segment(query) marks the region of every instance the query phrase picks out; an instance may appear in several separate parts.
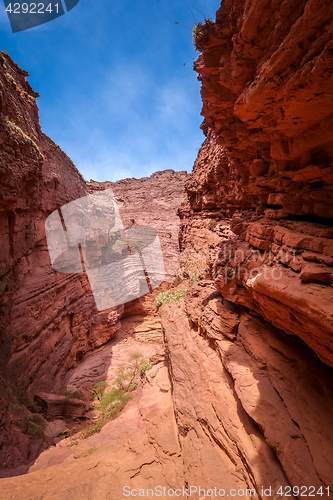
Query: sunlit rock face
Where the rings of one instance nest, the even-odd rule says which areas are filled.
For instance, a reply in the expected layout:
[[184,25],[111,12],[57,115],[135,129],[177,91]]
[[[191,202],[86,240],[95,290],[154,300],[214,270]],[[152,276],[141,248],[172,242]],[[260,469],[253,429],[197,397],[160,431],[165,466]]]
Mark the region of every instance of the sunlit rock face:
[[[333,5],[310,0],[301,2],[243,2],[225,0],[217,12],[216,23],[208,27],[208,43],[194,65],[201,83],[203,130],[206,136],[186,185],[190,205],[180,209],[181,225],[180,237],[182,270],[186,274],[198,273],[200,280],[187,294],[184,305],[163,306],[162,317],[169,354],[175,410],[188,477],[217,485],[222,473],[226,485],[234,473],[241,488],[253,486],[258,496],[263,495],[259,485],[272,485],[272,494],[293,488],[296,496],[312,481],[318,497],[332,489],[331,464],[333,445],[329,431],[321,441],[323,429],[328,429],[333,404],[332,379],[333,355],[333,140],[331,122],[333,114],[332,85]],[[213,454],[216,458],[213,465],[203,466]]]
[[225,487],[226,491],[251,489],[253,496],[263,498],[262,489],[272,488],[272,498],[278,498],[277,492],[300,491],[302,486],[312,486],[327,498],[327,488],[332,488],[332,435],[330,428],[333,394],[332,369],[323,364],[297,337],[291,338],[245,308],[223,299],[210,280],[203,280],[191,287],[183,303],[162,306],[162,318],[173,386],[173,399],[186,481],[190,484],[202,484],[203,488]]
[[333,290],[331,285],[333,281],[333,135],[331,123],[333,112],[332,87],[333,82],[332,61],[333,48],[332,3],[309,0],[300,2],[256,2],[224,1],[217,12],[216,23],[209,27],[209,42],[195,63],[194,68],[201,83],[203,130],[207,137],[199,153],[191,176],[186,185],[192,212],[182,210],[182,231],[181,240],[183,255],[188,256],[201,249],[200,269],[205,277],[210,277],[228,300],[247,307],[289,334],[300,336],[323,361],[333,367]]
[[[296,2],[289,1],[272,4],[266,1],[246,4],[240,1],[225,1],[217,12],[216,23],[210,30],[210,41],[194,67],[202,84],[201,93],[203,101],[202,113],[204,117],[202,127],[206,135],[210,129],[214,134],[208,134],[209,142],[215,141],[224,148],[217,149],[215,165],[210,164],[205,176],[200,176],[200,154],[196,167],[197,174],[188,185],[191,201],[195,198],[195,187],[199,182],[203,189],[192,208],[226,207],[232,209],[253,206],[275,209],[274,213],[269,212],[269,217],[278,218],[286,214],[298,216],[333,218],[332,195],[332,157],[333,153],[332,110],[332,56],[333,52],[332,27],[332,7],[331,3],[312,0]],[[220,199],[228,184],[229,196]],[[214,176],[217,181],[217,189],[212,189]],[[218,178],[223,173],[224,181]]]

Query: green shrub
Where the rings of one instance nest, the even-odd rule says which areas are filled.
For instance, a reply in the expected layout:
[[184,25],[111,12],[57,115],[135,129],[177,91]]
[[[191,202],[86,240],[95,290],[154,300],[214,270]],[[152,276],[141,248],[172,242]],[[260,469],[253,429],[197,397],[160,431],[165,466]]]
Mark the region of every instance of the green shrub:
[[89,437],[96,433],[100,432],[101,428],[109,421],[115,419],[124,408],[128,402],[133,396],[129,393],[137,388],[137,384],[134,379],[144,375],[145,371],[150,369],[152,365],[149,360],[141,359],[143,354],[137,353],[133,353],[130,357],[130,364],[126,365],[120,365],[118,368],[118,375],[115,381],[117,388],[113,388],[109,391],[105,392],[108,385],[105,381],[96,382],[93,394],[93,399],[97,399],[99,403],[94,410],[100,412],[97,421],[90,424],[80,430],[75,429],[67,430],[62,433],[62,439],[73,435],[69,446],[73,446],[77,445],[80,439],[84,439]]
[[30,436],[40,438],[44,436],[44,432],[46,428],[46,424],[42,416],[38,414],[33,414],[25,417],[23,421],[23,427],[22,429],[24,433]]
[[70,434],[70,429],[66,429],[60,433],[59,436],[60,439],[65,439],[70,436],[71,432]]
[[102,412],[103,418],[106,422],[114,419],[121,411],[132,397],[132,396],[128,394],[124,391],[119,389],[113,389],[104,395],[96,409]]
[[188,287],[184,287],[174,291],[168,291],[162,292],[156,296],[155,301],[155,307],[158,309],[162,304],[169,303],[180,300],[185,297],[186,292]]
[[115,380],[115,383],[119,390],[125,391],[125,393],[132,382],[133,374],[133,368],[130,366],[120,365],[118,368],[117,372],[117,376]]
[[208,42],[208,34],[209,28],[213,23],[211,19],[209,18],[205,18],[204,22],[196,22],[192,30],[192,38],[193,44],[196,50],[202,52],[207,48]]
[[143,360],[139,363],[138,368],[138,370],[140,374],[140,376],[143,376],[146,371],[150,369],[151,369],[152,366],[149,360]]
[[130,359],[135,361],[135,363],[133,368],[134,370],[133,377],[133,379],[138,372],[142,377],[144,375],[145,371],[150,370],[152,366],[149,360],[142,359],[139,363],[139,358],[142,358],[142,354],[138,353],[133,353],[130,357]]
[[120,365],[118,368],[118,375],[115,382],[119,389],[127,392],[131,390],[136,390],[137,384],[134,388],[134,379],[139,375],[142,377],[146,371],[150,369],[152,365],[149,360],[141,359],[143,354],[138,353],[134,353],[130,356],[130,360],[135,362],[128,365]]
[[25,392],[21,392],[18,397],[19,402],[23,405],[30,409],[34,409],[36,406],[36,402]]
[[97,420],[99,421],[90,424],[82,429],[76,434],[73,437],[70,442],[69,447],[77,445],[80,439],[86,439],[92,436],[97,433],[99,433],[102,428],[107,422],[104,420]]
[[94,388],[93,395],[92,399],[100,401],[104,394],[106,387],[108,387],[108,383],[104,381],[100,381],[96,383]]

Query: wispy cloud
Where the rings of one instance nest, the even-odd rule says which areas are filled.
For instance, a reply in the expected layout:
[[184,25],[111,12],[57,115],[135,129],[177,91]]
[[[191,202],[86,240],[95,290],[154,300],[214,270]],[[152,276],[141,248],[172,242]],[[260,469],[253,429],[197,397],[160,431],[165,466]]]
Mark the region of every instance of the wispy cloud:
[[185,83],[178,80],[168,81],[161,85],[157,83],[153,73],[149,68],[123,65],[114,68],[90,90],[95,95],[93,100],[83,96],[76,96],[83,101],[80,109],[76,102],[66,102],[67,116],[62,132],[58,137],[60,145],[73,160],[85,178],[93,178],[97,180],[114,180],[126,177],[138,177],[148,175],[157,170],[171,168],[177,170],[191,170],[202,134],[198,128],[200,121],[200,102],[193,103],[193,91],[189,92]]

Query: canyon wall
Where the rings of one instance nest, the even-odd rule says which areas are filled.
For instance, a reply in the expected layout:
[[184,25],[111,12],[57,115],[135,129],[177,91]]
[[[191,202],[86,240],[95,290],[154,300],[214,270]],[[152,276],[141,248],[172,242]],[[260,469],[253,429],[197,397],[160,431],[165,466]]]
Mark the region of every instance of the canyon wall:
[[66,203],[96,191],[113,187],[124,225],[145,225],[155,227],[159,233],[166,265],[166,274],[169,279],[176,274],[178,265],[178,219],[176,215],[177,206],[185,199],[184,183],[187,176],[186,172],[165,171],[153,174],[150,178],[138,179],[128,179],[114,183],[86,183],[70,159],[40,129],[35,93],[25,79],[28,74],[22,70],[3,51],[0,64],[1,118],[0,132],[1,137],[0,166],[1,170],[0,229],[1,245],[0,264],[1,320],[0,355],[1,363],[22,387],[31,391],[54,389],[57,384],[55,379],[56,373],[60,376],[82,359],[84,353],[104,343],[114,336],[119,326],[118,321],[124,310],[122,306],[98,313],[86,275],[59,273],[52,268],[45,238],[45,221],[49,214]]
[[192,213],[188,220],[188,210],[183,213],[182,247],[188,252],[200,246],[206,257],[203,275],[212,277],[226,299],[250,308],[276,327],[302,338],[326,364],[333,366],[333,288],[333,179],[332,148],[333,140],[331,122],[333,114],[332,88],[333,74],[332,5],[328,2],[309,1],[273,3],[264,1],[248,2],[225,0],[217,12],[216,23],[207,25],[208,42],[194,66],[202,83],[203,117],[202,127],[207,137],[200,151],[187,187]]
[[121,312],[113,311],[109,319],[106,313],[98,313],[86,276],[58,273],[52,268],[45,237],[45,220],[52,211],[71,201],[87,194],[85,181],[66,154],[41,131],[38,119],[38,109],[35,101],[38,96],[26,81],[27,72],[21,70],[3,51],[0,64],[1,96],[1,149],[0,153],[1,185],[0,215],[1,221],[1,320],[0,354],[2,369],[23,389],[28,389],[32,394],[38,390],[49,390],[57,387],[57,379],[80,360],[85,352],[105,342],[115,334],[117,320]]
[[[125,314],[142,313],[144,308],[140,301],[128,304],[126,312],[123,305],[98,312],[86,274],[58,273],[51,265],[45,233],[45,221],[52,212],[67,203],[97,190],[113,186],[121,208],[129,200],[134,200],[130,207],[130,219],[135,218],[137,224],[154,226],[160,234],[169,278],[176,273],[178,262],[178,220],[175,209],[185,196],[184,185],[187,173],[170,171],[153,174],[149,179],[123,181],[111,184],[86,183],[70,159],[40,128],[36,100],[38,94],[32,90],[26,79],[28,73],[17,66],[5,51],[0,56],[0,175],[1,179],[0,200],[0,400],[0,467],[9,468],[27,463],[38,452],[37,447],[29,453],[29,438],[18,428],[20,417],[14,410],[25,391],[32,397],[39,391],[58,392],[69,369],[78,365],[86,353],[103,344],[114,337],[120,326],[120,318]],[[125,216],[124,224],[133,225]],[[149,208],[141,211],[142,205]]]
[[[260,485],[271,485],[276,493],[280,486],[297,488],[312,484],[316,487],[315,495],[318,499],[324,488],[332,487],[332,438],[329,423],[332,419],[333,314],[333,140],[331,123],[333,115],[333,5],[314,0],[274,2],[225,0],[217,12],[215,23],[206,23],[198,36],[203,50],[194,65],[201,87],[204,140],[186,187],[190,204],[179,210],[181,221],[181,262],[191,262],[201,280],[188,291],[184,306],[169,306],[162,312],[174,389],[174,402],[182,452],[190,457],[186,463],[189,478],[195,478],[210,449],[217,455],[224,454],[225,461],[237,469],[240,479],[252,485],[260,497]],[[212,485],[219,483],[219,471],[202,465]]]

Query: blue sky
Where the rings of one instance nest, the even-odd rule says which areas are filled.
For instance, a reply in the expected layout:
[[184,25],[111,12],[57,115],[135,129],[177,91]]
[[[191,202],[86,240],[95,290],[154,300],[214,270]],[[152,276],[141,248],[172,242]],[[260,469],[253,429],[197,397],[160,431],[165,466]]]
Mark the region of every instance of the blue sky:
[[42,26],[18,33],[12,33],[2,0],[0,0],[0,14],[1,50],[6,50],[13,60],[30,73],[28,80],[34,90],[41,94],[37,101],[42,129],[67,153],[85,178],[101,181],[146,176],[158,170],[169,169],[191,171],[198,150],[204,138],[199,126],[202,120],[201,115],[200,85],[192,69],[193,59],[197,57],[191,42],[191,31],[180,25],[192,28],[194,21],[202,21],[204,16],[214,18],[220,4],[219,0],[158,0],[81,0],[76,7],[64,15]]

